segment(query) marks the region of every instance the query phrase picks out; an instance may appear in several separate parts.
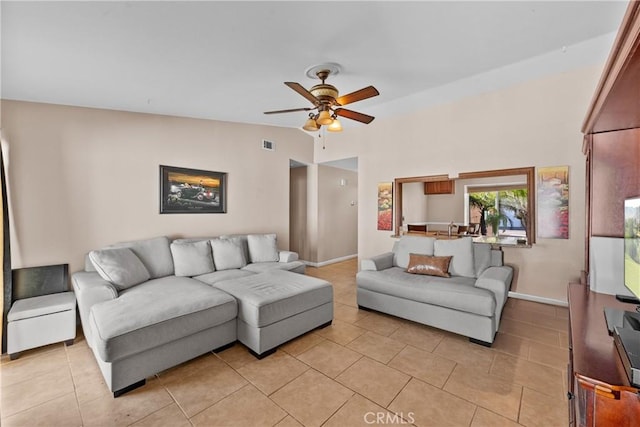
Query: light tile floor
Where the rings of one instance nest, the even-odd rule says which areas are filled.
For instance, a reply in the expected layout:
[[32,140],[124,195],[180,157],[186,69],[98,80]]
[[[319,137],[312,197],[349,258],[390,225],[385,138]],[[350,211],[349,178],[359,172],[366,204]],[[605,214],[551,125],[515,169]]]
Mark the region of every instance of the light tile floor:
[[505,307],[499,333],[492,349],[472,344],[464,337],[378,313],[358,310],[355,295],[356,260],[352,260],[320,268],[307,268],[307,274],[329,280],[334,286],[335,318],[332,326],[311,332],[281,347],[275,354],[258,362],[240,343],[218,354],[210,353],[148,379],[147,385],[114,400],[107,390],[92,354],[81,335],[71,347],[58,344],[30,351],[12,362],[4,355],[0,361],[0,413],[2,426],[224,426],[335,426],[382,425],[451,426],[529,426],[558,427],[567,425],[566,381],[568,316],[566,308],[510,299]]

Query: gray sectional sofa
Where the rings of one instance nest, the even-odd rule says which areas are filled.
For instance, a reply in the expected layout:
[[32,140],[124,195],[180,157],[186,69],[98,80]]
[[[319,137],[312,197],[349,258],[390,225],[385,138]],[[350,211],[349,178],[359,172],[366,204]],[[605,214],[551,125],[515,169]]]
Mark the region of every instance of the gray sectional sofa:
[[332,287],[328,282],[304,275],[305,265],[297,259],[297,253],[277,250],[275,234],[262,234],[174,240],[164,237],[121,243],[90,252],[85,263],[85,270],[71,275],[85,337],[94,354],[107,384],[116,397],[145,383],[147,377],[210,351],[225,348],[240,340],[259,358],[274,351],[277,346],[310,330],[330,324],[333,317]]
[[[449,240],[437,240],[431,237],[413,236],[402,236],[394,245],[392,251],[361,261],[361,270],[357,275],[357,298],[359,307],[386,313],[466,336],[473,342],[489,346],[493,343],[499,324],[503,307],[507,300],[513,276],[513,267],[503,265],[502,251],[492,249],[489,244],[473,243],[471,237]],[[448,272],[451,276],[447,278],[421,274],[412,274],[407,271],[411,254],[445,257],[451,257]]]

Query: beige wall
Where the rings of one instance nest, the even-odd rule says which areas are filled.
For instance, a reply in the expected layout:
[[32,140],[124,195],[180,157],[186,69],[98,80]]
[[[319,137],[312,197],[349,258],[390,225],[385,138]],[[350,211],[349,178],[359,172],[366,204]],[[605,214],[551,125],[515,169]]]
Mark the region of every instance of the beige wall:
[[390,250],[393,242],[389,232],[376,231],[376,183],[400,177],[446,174],[453,175],[462,172],[530,166],[570,165],[570,240],[540,239],[532,249],[505,249],[505,261],[517,267],[519,273],[511,291],[566,301],[566,283],[578,277],[583,268],[585,207],[585,160],[581,152],[582,137],[580,127],[601,71],[598,65],[545,77],[431,108],[406,116],[389,118],[379,117],[370,125],[356,127],[326,138],[326,149],[315,148],[315,160],[319,162],[359,156],[359,220],[358,251],[360,259]]
[[[9,147],[9,176],[15,232],[12,238],[12,267],[68,262],[72,271],[80,270],[85,252],[113,242],[159,236],[207,236],[239,232],[277,232],[280,247],[286,249],[289,245],[289,158],[311,163],[313,154],[312,139],[303,132],[293,129],[163,116],[20,102],[2,101],[2,128]],[[160,164],[224,172],[228,173],[227,214],[159,214],[159,168]],[[271,152],[261,149],[262,138],[276,142],[276,150]]]
[[290,173],[290,240],[289,249],[298,253],[301,260],[306,260],[310,259],[310,248],[308,244],[309,240],[307,237],[308,224],[307,201],[307,166],[291,168]]
[[[345,257],[357,255],[358,246],[357,242],[358,230],[358,173],[324,165],[318,165],[318,252],[316,262],[320,263]],[[341,185],[341,179],[347,180],[345,185]]]
[[402,198],[402,214],[404,218],[403,224],[414,222],[424,222],[428,220],[428,216],[427,211],[428,211],[427,198],[424,193],[424,183],[406,183],[402,185],[403,200]]

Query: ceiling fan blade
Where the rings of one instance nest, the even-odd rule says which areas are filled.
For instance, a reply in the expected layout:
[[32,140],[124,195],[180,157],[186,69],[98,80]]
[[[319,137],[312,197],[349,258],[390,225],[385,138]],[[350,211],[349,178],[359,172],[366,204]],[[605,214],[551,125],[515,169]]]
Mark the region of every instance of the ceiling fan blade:
[[340,105],[345,105],[373,97],[379,95],[378,91],[374,86],[369,86],[337,98],[336,102]]
[[367,124],[373,121],[375,117],[343,108],[338,108],[334,110],[336,115],[347,118]]
[[316,106],[319,105],[320,101],[310,92],[301,85],[299,83],[293,82],[285,82],[285,86],[286,85],[304,97]]
[[315,109],[311,107],[305,107],[303,108],[299,108],[291,109],[281,110],[269,111],[263,113],[265,114],[276,114],[293,112],[302,111],[309,111]]

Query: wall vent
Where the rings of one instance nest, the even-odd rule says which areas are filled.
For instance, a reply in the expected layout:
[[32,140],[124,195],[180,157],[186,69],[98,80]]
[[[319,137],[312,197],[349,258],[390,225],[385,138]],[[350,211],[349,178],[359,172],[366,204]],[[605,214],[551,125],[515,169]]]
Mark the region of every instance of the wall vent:
[[262,140],[262,148],[269,151],[274,151],[275,149],[275,142],[266,140]]

